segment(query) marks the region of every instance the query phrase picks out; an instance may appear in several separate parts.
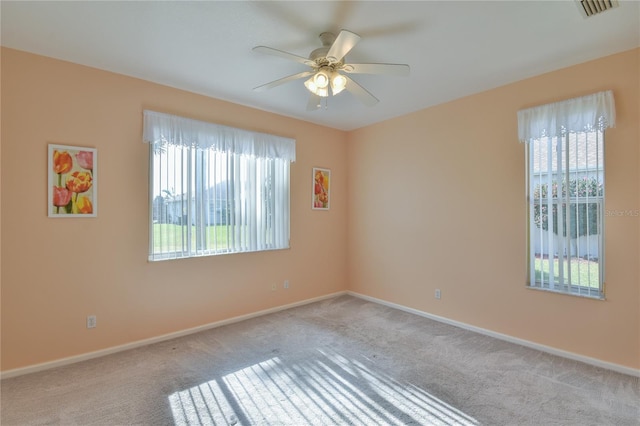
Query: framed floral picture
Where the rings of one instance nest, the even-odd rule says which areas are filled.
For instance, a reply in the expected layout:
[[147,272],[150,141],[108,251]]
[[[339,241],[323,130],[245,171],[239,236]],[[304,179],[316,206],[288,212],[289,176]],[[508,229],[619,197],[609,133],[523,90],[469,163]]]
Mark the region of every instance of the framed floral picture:
[[97,150],[94,148],[49,144],[48,149],[48,216],[56,218],[67,217],[97,217]]
[[312,205],[312,209],[321,210],[329,210],[330,206],[330,170],[321,168],[313,168],[313,185],[312,190],[313,196]]

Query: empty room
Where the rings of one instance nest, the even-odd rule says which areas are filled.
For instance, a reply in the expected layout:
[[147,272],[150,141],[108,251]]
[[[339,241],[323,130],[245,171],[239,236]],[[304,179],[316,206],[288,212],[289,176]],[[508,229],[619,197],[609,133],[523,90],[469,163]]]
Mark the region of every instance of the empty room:
[[1,1],[0,288],[0,424],[12,425],[640,425],[640,2],[623,0],[479,1],[100,1]]

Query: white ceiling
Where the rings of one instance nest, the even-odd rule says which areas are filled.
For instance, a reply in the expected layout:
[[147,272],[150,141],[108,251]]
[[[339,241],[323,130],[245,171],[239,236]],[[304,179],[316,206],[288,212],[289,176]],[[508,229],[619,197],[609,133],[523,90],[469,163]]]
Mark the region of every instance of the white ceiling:
[[[350,130],[550,71],[640,46],[640,2],[620,0],[620,7],[589,18],[583,17],[575,0],[539,1],[338,1],[249,2],[245,1],[145,1],[15,2],[3,0],[1,4],[1,42],[4,46],[123,74],[343,130]],[[373,108],[362,105],[352,94],[345,92],[328,99],[327,108],[309,112],[306,108],[308,95],[301,79],[263,92],[255,92],[252,88],[282,77],[307,70],[304,64],[251,51],[255,45],[264,45],[307,57],[312,50],[321,46],[318,35],[327,30],[337,34],[343,28],[358,33],[363,38],[347,57],[349,62],[408,63],[412,69],[409,77],[365,75],[350,75],[381,100]]]

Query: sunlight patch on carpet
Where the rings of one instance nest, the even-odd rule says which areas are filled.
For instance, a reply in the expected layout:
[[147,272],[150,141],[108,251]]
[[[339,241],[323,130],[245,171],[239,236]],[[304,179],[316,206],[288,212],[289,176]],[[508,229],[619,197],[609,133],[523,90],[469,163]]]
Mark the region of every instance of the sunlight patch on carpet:
[[409,383],[401,383],[391,377],[376,371],[360,361],[347,358],[337,353],[319,349],[316,356],[301,362],[285,363],[278,356],[168,396],[176,426],[209,425],[266,425],[339,424],[362,425],[380,424],[393,425],[418,424],[441,425],[479,425],[478,421],[420,388]]

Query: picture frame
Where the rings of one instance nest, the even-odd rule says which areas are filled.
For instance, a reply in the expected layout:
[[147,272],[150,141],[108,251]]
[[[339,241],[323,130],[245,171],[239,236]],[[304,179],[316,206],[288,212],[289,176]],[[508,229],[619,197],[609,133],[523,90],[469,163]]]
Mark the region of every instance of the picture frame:
[[312,170],[312,209],[317,210],[329,210],[330,208],[331,170],[324,168],[314,167]]
[[96,217],[98,208],[97,173],[97,148],[52,144],[48,144],[48,197],[47,201],[48,209],[48,217],[55,218],[90,217]]

